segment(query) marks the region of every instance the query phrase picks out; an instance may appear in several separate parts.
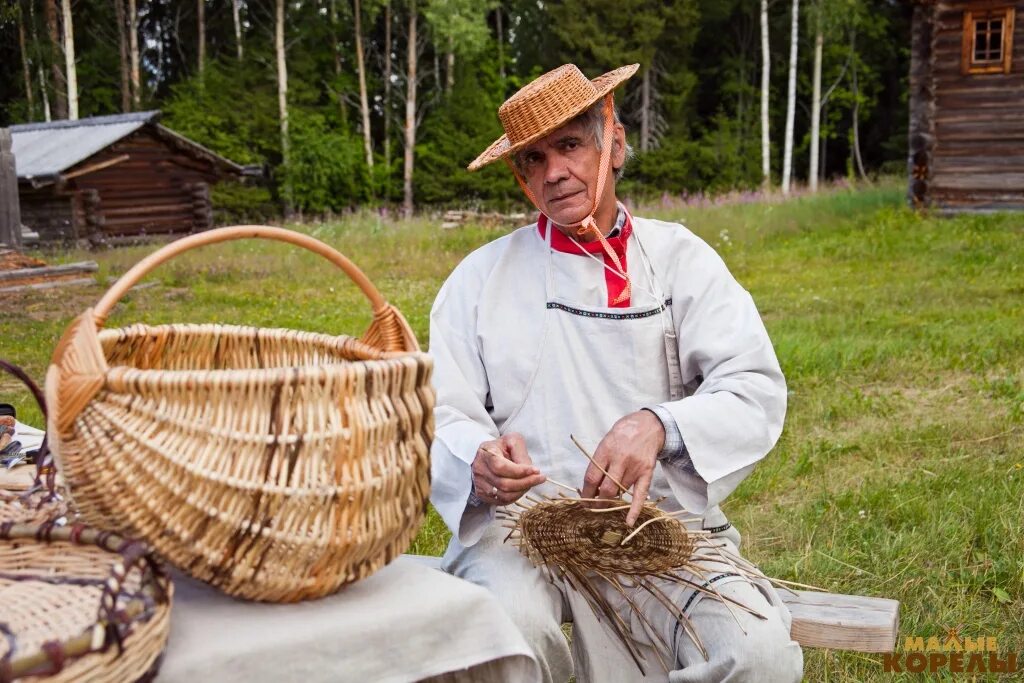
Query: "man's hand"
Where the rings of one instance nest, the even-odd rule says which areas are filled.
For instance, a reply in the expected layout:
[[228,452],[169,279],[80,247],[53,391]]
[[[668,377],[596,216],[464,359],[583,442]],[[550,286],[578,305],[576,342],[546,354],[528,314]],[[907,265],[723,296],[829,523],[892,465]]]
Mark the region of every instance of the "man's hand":
[[547,480],[534,465],[527,452],[524,438],[519,433],[509,433],[496,440],[484,442],[478,449],[472,465],[473,484],[476,496],[483,501],[492,505],[507,505],[517,500],[533,487]]
[[588,468],[584,476],[583,498],[616,498],[621,491],[613,479],[632,491],[632,503],[626,519],[628,526],[633,526],[647,497],[652,480],[658,454],[664,445],[665,432],[660,419],[650,411],[641,410],[619,419],[601,441],[593,455],[593,460],[612,477],[606,476],[593,462]]

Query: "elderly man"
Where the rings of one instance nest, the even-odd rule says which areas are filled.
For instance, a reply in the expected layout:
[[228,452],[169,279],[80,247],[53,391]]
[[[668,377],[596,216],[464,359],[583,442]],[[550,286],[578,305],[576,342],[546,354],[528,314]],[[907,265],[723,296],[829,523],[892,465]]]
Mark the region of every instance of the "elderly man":
[[[775,444],[783,425],[787,389],[771,344],[750,295],[735,281],[715,251],[681,225],[633,217],[616,199],[615,182],[629,154],[623,127],[614,115],[613,89],[636,72],[637,64],[623,67],[590,81],[574,65],[565,65],[525,86],[498,109],[506,133],[469,166],[470,170],[504,159],[540,213],[538,221],[476,250],[459,265],[440,290],[431,313],[430,348],[436,362],[436,438],[432,447],[433,503],[454,535],[443,561],[445,570],[492,590],[534,649],[545,681],[596,681],[665,680],[665,671],[654,664],[643,674],[576,593],[560,582],[552,583],[504,538],[506,531],[495,522],[495,507],[512,503],[532,490],[554,497],[559,490],[547,479],[581,486],[583,497],[618,497],[616,479],[634,494],[626,523],[633,526],[644,499],[659,500],[667,511],[687,510],[725,547],[736,553],[740,538],[717,506]],[[706,658],[665,606],[650,596],[632,596],[643,612],[643,626],[621,599],[615,603],[648,652],[660,642],[671,647],[670,682],[797,681],[802,676],[802,652],[789,636],[790,615],[773,589],[722,570],[703,577],[722,595],[744,604],[766,618],[758,618],[681,584],[665,582],[664,591],[683,610],[706,649]],[[595,450],[592,465],[571,444],[570,433]],[[572,652],[559,626],[573,621]]]

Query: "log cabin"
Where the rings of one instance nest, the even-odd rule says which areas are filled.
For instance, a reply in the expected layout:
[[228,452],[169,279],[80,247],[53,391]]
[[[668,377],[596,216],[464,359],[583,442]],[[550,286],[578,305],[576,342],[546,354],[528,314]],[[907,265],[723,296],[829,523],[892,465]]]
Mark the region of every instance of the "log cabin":
[[942,213],[981,212],[1024,209],[1024,0],[915,0],[911,49],[908,199],[912,206],[932,208]]
[[190,233],[213,227],[209,185],[225,179],[239,179],[247,170],[158,123],[159,110],[81,119],[10,126],[17,172],[22,222],[44,241],[107,243],[144,235]]

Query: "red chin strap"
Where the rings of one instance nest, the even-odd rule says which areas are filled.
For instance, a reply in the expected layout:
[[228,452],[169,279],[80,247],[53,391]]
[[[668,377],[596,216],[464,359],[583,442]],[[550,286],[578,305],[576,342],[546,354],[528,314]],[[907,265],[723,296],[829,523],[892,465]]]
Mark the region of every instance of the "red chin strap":
[[[583,237],[590,233],[601,243],[602,248],[614,265],[617,273],[625,280],[625,287],[613,303],[620,303],[629,299],[631,295],[631,282],[621,263],[619,258],[597,225],[594,216],[602,197],[610,166],[614,130],[613,93],[608,93],[604,98],[603,109],[604,127],[595,198],[591,209],[587,216],[579,223],[564,227],[573,228],[577,237]],[[510,168],[524,193],[539,212],[545,213],[510,157],[506,156],[505,161]]]

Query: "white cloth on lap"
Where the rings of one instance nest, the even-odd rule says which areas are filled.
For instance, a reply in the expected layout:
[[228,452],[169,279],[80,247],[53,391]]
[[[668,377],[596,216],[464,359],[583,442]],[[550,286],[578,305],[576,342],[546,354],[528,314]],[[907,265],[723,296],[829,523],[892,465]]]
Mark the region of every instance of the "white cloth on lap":
[[176,591],[169,642],[158,680],[171,683],[210,681],[221,683],[298,682],[378,682],[401,683],[438,677],[442,680],[483,680],[476,675],[503,681],[536,681],[539,675],[535,659],[521,634],[486,590],[403,557],[363,580],[350,585],[337,594],[322,599],[290,604],[253,603],[234,599],[207,585],[176,574]]

